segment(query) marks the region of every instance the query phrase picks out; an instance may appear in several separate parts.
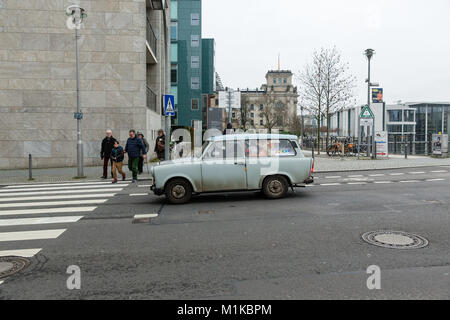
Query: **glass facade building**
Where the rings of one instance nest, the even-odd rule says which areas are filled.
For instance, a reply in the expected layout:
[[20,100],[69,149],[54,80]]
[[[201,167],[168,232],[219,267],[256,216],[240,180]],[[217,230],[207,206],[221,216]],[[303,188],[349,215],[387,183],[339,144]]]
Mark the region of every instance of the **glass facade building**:
[[174,125],[183,126],[192,126],[192,120],[202,120],[202,111],[200,107],[202,96],[202,67],[201,69],[202,57],[201,24],[201,0],[178,0],[172,1],[171,14],[171,92],[175,97],[176,117],[173,118]]
[[440,133],[445,134],[449,134],[450,120],[450,103],[418,102],[420,103],[406,103],[410,108],[414,108],[416,110],[416,114],[415,137],[416,153],[421,154],[431,154],[431,144],[432,134],[436,134]]

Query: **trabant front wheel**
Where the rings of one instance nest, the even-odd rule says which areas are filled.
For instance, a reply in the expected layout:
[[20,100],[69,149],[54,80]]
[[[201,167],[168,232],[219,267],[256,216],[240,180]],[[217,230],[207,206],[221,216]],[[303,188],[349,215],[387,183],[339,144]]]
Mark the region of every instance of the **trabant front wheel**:
[[264,181],[263,186],[263,190],[262,190],[266,197],[270,199],[277,199],[285,197],[288,191],[289,186],[287,180],[282,176],[281,176],[275,175],[277,176],[273,176],[267,177]]
[[192,188],[189,182],[184,179],[174,179],[167,184],[165,190],[166,197],[170,203],[175,204],[183,204],[187,202],[191,199],[192,193]]

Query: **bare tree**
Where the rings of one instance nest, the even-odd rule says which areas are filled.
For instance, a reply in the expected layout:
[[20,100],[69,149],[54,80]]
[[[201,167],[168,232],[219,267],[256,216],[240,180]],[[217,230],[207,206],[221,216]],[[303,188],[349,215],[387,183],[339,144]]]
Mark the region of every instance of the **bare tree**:
[[320,135],[321,120],[324,115],[323,106],[325,99],[325,91],[323,77],[323,60],[320,52],[314,51],[312,62],[307,64],[302,72],[299,72],[300,89],[299,96],[299,104],[316,119],[318,124],[317,131],[317,141],[318,145],[317,149],[317,153],[320,154],[320,143],[321,133]]
[[302,122],[300,116],[296,115],[294,115],[289,121],[289,131],[294,134],[298,136],[301,136],[302,130]]
[[354,104],[353,95],[353,89],[355,86],[356,79],[353,75],[349,74],[349,67],[348,63],[342,62],[341,55],[335,46],[334,47],[330,49],[321,49],[320,54],[322,61],[323,69],[322,67],[323,75],[322,79],[324,82],[324,98],[327,130],[326,135],[326,146],[329,142],[330,124],[330,119],[332,114],[342,109],[350,104]]
[[241,95],[241,108],[239,109],[238,116],[238,122],[240,127],[245,131],[247,130],[251,120],[251,112],[249,104],[249,100],[245,95]]
[[264,127],[270,134],[275,126],[276,127],[284,128],[287,120],[285,116],[287,111],[287,107],[276,98],[275,94],[267,93],[267,97],[266,101],[267,101],[260,113],[264,120]]
[[301,84],[300,97],[300,104],[315,117],[318,123],[317,134],[318,147],[317,150],[320,155],[320,142],[321,138],[320,133],[323,119],[326,118],[326,142],[328,145],[330,128],[330,121],[331,115],[346,106],[352,104],[353,94],[353,89],[355,85],[355,77],[348,73],[349,68],[347,63],[342,62],[341,55],[337,49],[334,47],[330,49],[321,48],[320,51],[314,51],[312,62],[306,65],[304,71],[300,73],[299,79]]

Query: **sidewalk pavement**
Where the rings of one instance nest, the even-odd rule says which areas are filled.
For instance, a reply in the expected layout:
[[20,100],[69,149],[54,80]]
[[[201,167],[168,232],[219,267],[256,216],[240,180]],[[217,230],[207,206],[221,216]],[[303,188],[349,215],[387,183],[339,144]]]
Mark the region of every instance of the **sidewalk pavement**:
[[[74,178],[77,176],[77,167],[56,168],[34,169],[32,170],[33,180],[29,182],[29,173],[28,169],[6,170],[0,170],[0,184],[32,183],[53,182],[80,181],[97,181],[102,180],[101,178],[103,171],[103,166],[96,166],[92,167],[84,167],[84,174],[87,178],[81,179]],[[147,172],[147,168],[144,164],[144,173],[138,176],[138,180],[146,180],[151,179],[151,175]],[[127,180],[131,180],[133,174],[128,170],[127,166],[123,166],[123,170],[126,175]],[[113,179],[108,176],[107,181]],[[111,170],[108,170],[108,174],[111,175]],[[151,164],[149,162],[149,169],[151,168]],[[120,174],[118,179],[121,179]]]
[[[381,159],[373,160],[365,158],[357,159],[357,157],[330,157],[323,152],[320,156],[315,155],[315,161],[314,172],[328,172],[351,171],[377,170],[421,167],[440,166],[450,166],[450,158],[443,158],[441,159],[424,156],[408,156],[406,160],[403,155],[390,155],[388,159]],[[307,157],[311,157],[311,151],[303,150],[303,152]]]
[[[438,166],[450,166],[450,158],[440,159],[422,156],[408,156],[408,159],[404,159],[404,156],[392,156],[387,160],[359,160],[355,157],[330,158],[325,154],[315,157],[315,172],[328,172],[353,171],[391,169]],[[102,173],[102,166],[84,167],[85,179],[77,179],[73,178],[77,175],[77,168],[72,167],[66,168],[33,169],[33,181],[28,181],[28,169],[14,170],[0,170],[0,184],[31,183],[74,181],[100,180]],[[143,174],[138,177],[142,180],[147,180],[151,178],[145,166]],[[127,175],[127,179],[131,179],[131,172],[125,167],[124,171]],[[312,151],[303,150],[305,156],[310,157]],[[152,164],[148,164],[150,169]]]

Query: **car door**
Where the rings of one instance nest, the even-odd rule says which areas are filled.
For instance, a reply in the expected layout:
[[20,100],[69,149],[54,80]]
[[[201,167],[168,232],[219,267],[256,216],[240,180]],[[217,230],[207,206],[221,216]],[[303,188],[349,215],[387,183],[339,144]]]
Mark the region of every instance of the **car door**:
[[216,141],[211,145],[203,156],[202,167],[202,188],[204,192],[222,191],[243,190],[247,189],[245,155],[242,149],[237,146],[243,146],[243,143],[231,140],[229,141]]

